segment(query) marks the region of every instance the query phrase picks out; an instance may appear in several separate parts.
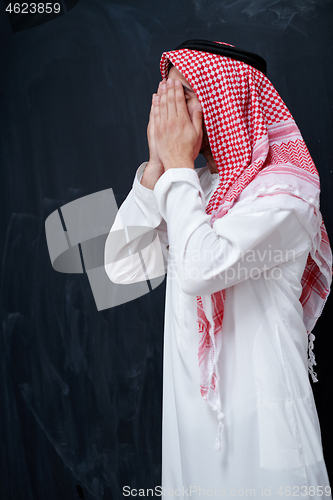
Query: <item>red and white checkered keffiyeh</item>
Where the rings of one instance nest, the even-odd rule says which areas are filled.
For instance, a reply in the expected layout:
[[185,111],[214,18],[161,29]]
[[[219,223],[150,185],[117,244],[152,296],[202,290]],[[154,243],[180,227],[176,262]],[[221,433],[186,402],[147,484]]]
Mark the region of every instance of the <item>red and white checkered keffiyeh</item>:
[[[271,83],[262,72],[240,61],[210,53],[186,49],[162,53],[160,65],[162,77],[167,77],[169,61],[173,64],[190,83],[201,104],[210,145],[219,173],[220,181],[206,208],[206,213],[212,215],[211,226],[216,219],[224,216],[244,189],[255,179],[258,197],[285,192],[303,199],[313,207],[314,219],[311,235],[313,246],[308,258],[302,280],[303,293],[300,300],[304,310],[304,320],[309,336],[309,370],[314,381],[318,381],[312,367],[315,363],[312,350],[314,337],[311,332],[321,312],[329,292],[332,275],[332,259],[327,233],[319,211],[319,175],[298,128],[285,104]],[[210,296],[197,297],[197,304],[199,331],[199,358],[201,395],[218,414],[219,428],[214,448],[220,449],[222,436],[224,415],[222,411],[219,390],[219,377],[217,362],[222,343],[222,333],[225,293],[223,289]]]

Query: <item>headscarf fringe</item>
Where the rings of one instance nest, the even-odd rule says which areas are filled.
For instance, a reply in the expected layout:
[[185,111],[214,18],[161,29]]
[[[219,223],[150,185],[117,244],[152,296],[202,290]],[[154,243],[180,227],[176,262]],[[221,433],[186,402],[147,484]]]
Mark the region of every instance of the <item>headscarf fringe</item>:
[[314,337],[313,333],[309,333],[308,338],[309,338],[308,345],[308,355],[309,353],[308,360],[308,370],[311,376],[313,383],[318,382],[317,374],[312,367],[317,365],[317,364],[315,360],[315,356],[313,352],[315,336]]
[[225,417],[224,413],[220,410],[218,410],[218,421],[219,421],[217,434],[215,439],[214,450],[219,451],[220,451],[222,447],[224,428],[224,421]]

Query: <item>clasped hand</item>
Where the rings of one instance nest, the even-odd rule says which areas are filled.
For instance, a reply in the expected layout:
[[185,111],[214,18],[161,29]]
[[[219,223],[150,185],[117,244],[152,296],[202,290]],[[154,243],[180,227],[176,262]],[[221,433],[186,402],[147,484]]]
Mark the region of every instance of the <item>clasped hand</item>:
[[179,80],[173,81],[170,77],[167,82],[165,80],[160,83],[158,93],[153,95],[152,104],[148,129],[148,139],[150,151],[150,161],[157,165],[162,163],[165,171],[171,168],[190,168],[194,169],[194,161],[199,153],[202,142],[203,131],[202,127],[203,117],[201,106],[197,104],[192,113],[192,118],[189,114],[182,85]]

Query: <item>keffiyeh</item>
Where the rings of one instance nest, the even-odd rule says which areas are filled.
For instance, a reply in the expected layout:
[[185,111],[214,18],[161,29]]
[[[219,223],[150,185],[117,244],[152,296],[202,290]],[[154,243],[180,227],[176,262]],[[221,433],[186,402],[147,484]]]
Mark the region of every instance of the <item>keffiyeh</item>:
[[[257,196],[265,196],[285,192],[303,199],[313,207],[314,221],[311,230],[312,247],[303,275],[301,301],[304,313],[304,320],[309,336],[309,368],[313,381],[317,381],[313,367],[316,363],[312,352],[314,336],[311,332],[321,312],[329,293],[332,274],[332,259],[327,233],[319,209],[319,176],[302,136],[289,110],[267,77],[257,68],[238,59],[191,48],[182,48],[163,53],[160,64],[162,78],[167,77],[170,61],[191,84],[202,106],[205,124],[212,153],[219,172],[219,183],[206,208],[206,213],[211,215],[211,227],[215,220],[226,215],[236,199],[252,181],[256,180]],[[199,359],[201,395],[218,414],[219,425],[215,448],[221,449],[224,416],[219,391],[219,376],[217,363],[222,344],[225,291],[221,290],[210,296],[197,297],[197,305],[199,332]],[[209,42],[221,46],[234,47],[221,42]]]

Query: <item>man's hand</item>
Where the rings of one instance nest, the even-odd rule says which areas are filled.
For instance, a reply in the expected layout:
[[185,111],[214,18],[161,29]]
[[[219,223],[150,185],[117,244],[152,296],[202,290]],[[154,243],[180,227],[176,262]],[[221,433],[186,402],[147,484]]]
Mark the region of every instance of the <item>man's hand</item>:
[[170,77],[167,83],[161,83],[159,90],[159,95],[153,95],[153,113],[154,125],[155,145],[158,156],[163,164],[165,170],[172,168],[190,168],[194,169],[194,161],[199,153],[202,141],[203,131],[202,129],[203,119],[202,109],[199,103],[194,110],[192,120],[191,119],[187,107],[183,89],[180,81],[177,79],[175,83]]
[[[154,96],[153,96],[148,126],[147,129],[147,134],[149,149],[149,162],[145,168],[143,176],[141,180],[141,184],[149,189],[153,190],[156,183],[160,176],[165,172],[163,164],[160,159],[157,152],[156,147],[155,140],[154,121],[153,104]],[[164,79],[159,85],[158,92],[160,92],[161,85],[166,81]]]

